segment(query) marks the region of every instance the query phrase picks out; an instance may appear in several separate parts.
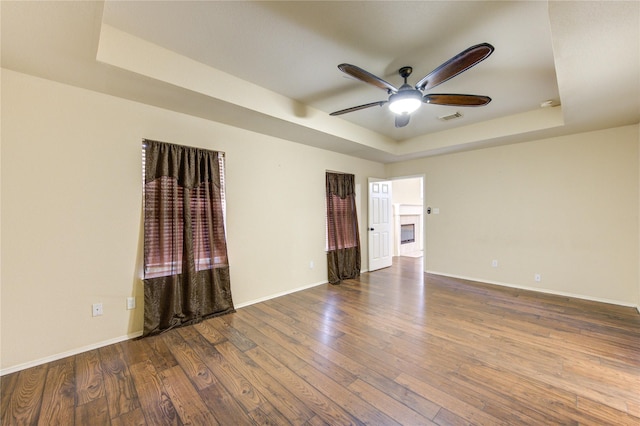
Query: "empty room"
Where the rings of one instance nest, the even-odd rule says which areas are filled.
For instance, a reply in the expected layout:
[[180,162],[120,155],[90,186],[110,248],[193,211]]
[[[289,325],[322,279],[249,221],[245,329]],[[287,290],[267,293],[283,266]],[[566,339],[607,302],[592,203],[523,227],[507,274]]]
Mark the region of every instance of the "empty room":
[[1,60],[0,222],[0,417],[2,425],[251,425],[255,424],[302,425],[640,425],[640,1],[0,1]]

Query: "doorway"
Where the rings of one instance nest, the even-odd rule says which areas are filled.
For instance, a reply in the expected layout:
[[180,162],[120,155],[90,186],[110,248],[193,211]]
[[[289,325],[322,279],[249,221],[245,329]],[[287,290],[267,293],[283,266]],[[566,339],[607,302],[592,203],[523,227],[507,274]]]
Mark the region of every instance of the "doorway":
[[396,178],[392,179],[393,231],[393,253],[394,257],[404,257],[419,258],[424,256],[424,218],[424,175]]
[[402,257],[422,258],[424,251],[424,214],[423,210],[424,198],[424,175],[418,175],[395,178],[388,180],[369,178],[368,203],[369,207],[368,228],[368,246],[369,272],[392,266],[394,258]]

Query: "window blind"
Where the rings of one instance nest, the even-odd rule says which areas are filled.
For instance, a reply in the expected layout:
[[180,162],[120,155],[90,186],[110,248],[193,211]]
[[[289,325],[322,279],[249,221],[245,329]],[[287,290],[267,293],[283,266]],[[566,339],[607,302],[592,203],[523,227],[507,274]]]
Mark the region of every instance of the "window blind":
[[[164,176],[143,184],[143,193],[145,217],[144,230],[144,278],[151,278],[181,274],[184,262],[184,211],[190,211],[191,221],[190,243],[193,247],[195,271],[199,271],[228,265],[226,246],[225,225],[226,207],[224,185],[224,153],[218,153],[220,184],[220,201],[209,196],[213,183],[203,184],[189,191],[180,186],[174,178]],[[143,143],[142,156],[143,182],[145,178],[146,160],[146,151]],[[213,213],[222,211],[222,215]]]

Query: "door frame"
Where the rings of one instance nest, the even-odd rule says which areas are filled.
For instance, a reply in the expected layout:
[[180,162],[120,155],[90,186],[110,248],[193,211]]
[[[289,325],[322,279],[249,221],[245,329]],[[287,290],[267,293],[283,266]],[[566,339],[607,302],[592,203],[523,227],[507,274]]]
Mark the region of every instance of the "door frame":
[[[367,210],[370,206],[369,191],[369,183],[379,181],[392,181],[392,186],[394,181],[419,178],[422,182],[421,187],[422,211],[423,210],[421,227],[423,254],[423,269],[426,269],[427,238],[427,210],[426,178],[426,174],[418,174],[383,178],[369,177],[367,184]],[[369,245],[368,240],[370,235],[368,219],[369,213],[367,215],[367,229],[366,233],[367,237],[367,250],[369,250]],[[393,230],[391,239],[395,238],[396,229]],[[369,254],[367,254],[367,259],[369,259]]]

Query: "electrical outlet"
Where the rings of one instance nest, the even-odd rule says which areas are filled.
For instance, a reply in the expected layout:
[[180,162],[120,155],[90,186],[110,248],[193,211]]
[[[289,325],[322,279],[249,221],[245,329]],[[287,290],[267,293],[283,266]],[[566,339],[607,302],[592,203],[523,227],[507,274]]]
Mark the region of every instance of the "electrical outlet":
[[495,258],[492,262],[492,267],[498,267],[498,260],[495,260]]
[[101,303],[94,303],[92,306],[92,316],[94,317],[103,315],[103,304]]
[[534,276],[534,280],[537,282],[541,282],[541,275],[539,274],[535,274]]
[[312,259],[309,263],[309,267],[310,269],[314,269],[314,262]]
[[130,310],[135,309],[136,306],[135,297],[127,297],[127,310]]

